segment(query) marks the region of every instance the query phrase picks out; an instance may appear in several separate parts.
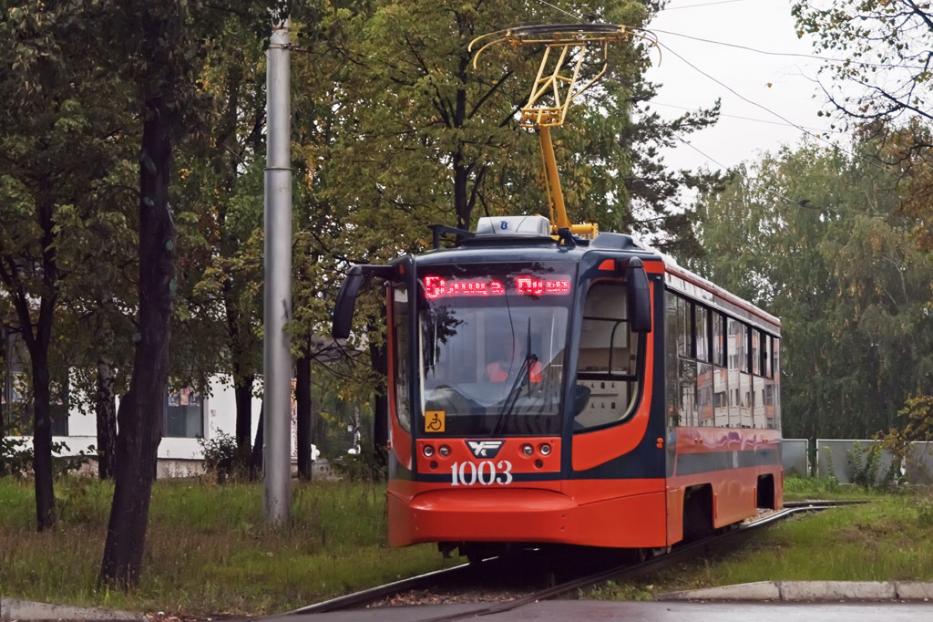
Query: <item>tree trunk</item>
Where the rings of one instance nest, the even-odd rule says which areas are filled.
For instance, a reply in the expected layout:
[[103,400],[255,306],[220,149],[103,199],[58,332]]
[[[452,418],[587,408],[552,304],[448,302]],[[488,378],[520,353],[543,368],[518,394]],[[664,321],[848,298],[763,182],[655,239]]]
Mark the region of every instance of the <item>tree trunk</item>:
[[[161,436],[168,374],[174,263],[175,229],[170,210],[168,191],[172,151],[172,119],[175,113],[172,106],[157,93],[147,98],[140,160],[138,330],[130,389],[119,408],[115,487],[100,575],[100,581],[126,589],[138,583],[142,563],[152,486]],[[144,19],[145,38],[154,47],[165,46],[157,40],[169,26],[167,21]],[[157,76],[167,83],[159,85],[170,93],[174,77]]]
[[[0,324],[0,361],[3,361],[0,365],[0,445],[1,447],[5,436],[6,416],[6,408],[8,397],[7,388],[8,376],[10,368],[8,341],[8,336],[4,326]],[[0,467],[0,476],[4,475],[2,467]]]
[[55,522],[55,505],[53,484],[52,439],[50,408],[50,380],[47,357],[47,347],[44,352],[38,348],[31,353],[32,367],[32,383],[34,404],[33,459],[37,526],[38,532],[52,527]]
[[370,352],[371,364],[374,371],[378,372],[380,380],[374,387],[373,400],[373,440],[375,457],[379,464],[383,466],[387,464],[386,450],[388,437],[388,399],[386,390],[387,352],[384,342],[380,347],[370,342]]
[[311,401],[312,397],[311,382],[311,360],[309,352],[305,350],[296,362],[296,405],[297,459],[298,473],[301,480],[310,481],[312,477],[312,412]]
[[114,389],[114,372],[110,363],[102,358],[98,360],[95,402],[95,407],[97,430],[98,475],[101,480],[108,480],[113,477],[115,470],[115,455],[117,431],[116,424],[116,411]]
[[263,446],[264,440],[263,435],[264,419],[264,404],[260,411],[255,439],[250,460],[250,480],[255,480],[260,477],[263,467]]
[[251,455],[251,413],[254,376],[250,375],[241,378],[235,368],[234,379],[234,386],[236,417],[236,424],[235,433],[237,445],[238,463],[244,467],[249,466]]
[[469,207],[467,185],[469,173],[468,167],[463,164],[464,157],[461,149],[459,148],[453,153],[454,185],[454,204],[457,221],[457,228],[464,229],[469,229],[471,218],[471,211]]
[[39,532],[52,527],[56,521],[51,447],[52,443],[50,408],[50,376],[48,362],[58,284],[56,237],[53,216],[54,201],[49,191],[47,180],[40,180],[36,195],[36,218],[41,231],[42,259],[42,289],[39,299],[39,309],[37,321],[33,322],[34,297],[29,295],[19,279],[17,267],[11,265],[11,270],[0,272],[4,282],[15,293],[12,298],[23,339],[28,350],[31,364],[33,404],[33,463],[37,525]]

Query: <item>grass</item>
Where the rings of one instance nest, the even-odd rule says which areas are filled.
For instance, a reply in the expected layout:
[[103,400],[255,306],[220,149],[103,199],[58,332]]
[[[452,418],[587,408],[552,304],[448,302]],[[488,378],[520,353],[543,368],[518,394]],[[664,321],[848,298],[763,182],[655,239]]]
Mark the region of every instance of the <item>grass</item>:
[[[793,517],[760,531],[738,536],[739,540],[727,551],[704,555],[623,584],[608,583],[596,589],[589,597],[609,599],[648,599],[665,592],[767,580],[910,580],[933,581],[933,494],[930,490],[893,494],[848,490],[844,497],[862,496],[868,498],[868,504],[839,507],[824,512]],[[795,491],[788,495],[803,498],[827,497],[819,482],[794,482]]]
[[868,500],[885,496],[887,492],[874,489],[869,489],[850,484],[841,484],[832,478],[826,478],[787,476],[784,481],[784,501],[795,501],[811,499],[853,499]]
[[86,478],[62,478],[55,487],[60,519],[57,527],[46,533],[35,533],[32,483],[0,477],[0,590],[4,596],[49,602],[150,611],[162,611],[195,616],[224,614],[253,615],[282,611],[338,594],[440,567],[445,563],[434,547],[427,545],[391,550],[385,544],[384,486],[377,484],[314,483],[297,485],[293,492],[292,523],[282,530],[270,530],[263,525],[261,484],[230,484],[219,486],[199,481],[157,481],[153,494],[141,585],[131,593],[100,591],[96,585],[112,491],[111,485]]

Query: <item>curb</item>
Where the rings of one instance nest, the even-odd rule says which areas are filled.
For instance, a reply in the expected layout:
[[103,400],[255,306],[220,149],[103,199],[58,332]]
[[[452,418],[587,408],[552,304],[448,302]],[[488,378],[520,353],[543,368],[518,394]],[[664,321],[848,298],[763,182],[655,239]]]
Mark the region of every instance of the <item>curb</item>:
[[142,614],[124,611],[96,608],[76,607],[4,598],[0,598],[0,622],[27,621],[31,622],[44,621],[77,621],[110,622],[146,622],[146,618]]
[[792,602],[836,601],[888,601],[893,600],[929,602],[933,601],[933,582],[898,581],[893,582],[837,581],[765,581],[667,593],[659,595],[655,600],[662,601],[769,601]]

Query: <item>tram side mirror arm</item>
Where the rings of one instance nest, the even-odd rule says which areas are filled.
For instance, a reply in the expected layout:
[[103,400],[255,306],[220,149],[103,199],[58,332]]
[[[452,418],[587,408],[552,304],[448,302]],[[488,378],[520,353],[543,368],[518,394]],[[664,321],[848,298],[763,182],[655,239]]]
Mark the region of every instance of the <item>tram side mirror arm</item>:
[[636,257],[629,260],[625,269],[626,283],[627,287],[628,317],[631,324],[631,330],[636,333],[645,333],[650,332],[652,324],[651,317],[650,294],[648,279],[641,260]]
[[392,267],[360,264],[352,266],[337,296],[332,319],[332,338],[337,339],[347,339],[351,331],[356,302],[360,292],[368,280],[373,276],[384,278],[390,278],[393,271]]

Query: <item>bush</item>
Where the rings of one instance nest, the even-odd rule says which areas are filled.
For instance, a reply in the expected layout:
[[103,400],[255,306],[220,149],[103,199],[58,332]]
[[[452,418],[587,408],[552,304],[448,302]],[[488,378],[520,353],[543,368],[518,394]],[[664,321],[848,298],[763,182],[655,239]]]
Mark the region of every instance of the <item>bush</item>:
[[384,481],[388,475],[384,460],[381,460],[379,454],[371,447],[363,447],[359,453],[344,455],[330,462],[334,468],[344,479],[359,482],[375,482]]
[[[27,439],[3,437],[0,441],[0,476],[9,475],[23,478],[32,475],[33,451],[32,445]],[[91,459],[93,453],[87,453],[82,450],[75,456],[61,456],[62,453],[69,451],[68,445],[63,442],[54,442],[52,446],[53,466],[53,474],[56,476],[80,469],[84,465]],[[94,452],[95,448],[91,445],[90,452]]]
[[867,489],[888,489],[899,483],[900,475],[900,461],[897,456],[893,456],[890,464],[883,474],[879,477],[880,470],[882,466],[883,447],[882,443],[873,443],[865,447],[860,443],[856,442],[847,454],[850,470],[851,482]]
[[208,440],[201,438],[198,442],[203,452],[205,469],[210,473],[214,474],[218,483],[223,484],[228,478],[232,478],[236,475],[238,460],[238,449],[236,440],[233,436],[219,431],[214,437]]
[[31,472],[32,458],[32,446],[22,439],[5,438],[0,438],[0,476],[9,475],[20,477],[25,477]]

